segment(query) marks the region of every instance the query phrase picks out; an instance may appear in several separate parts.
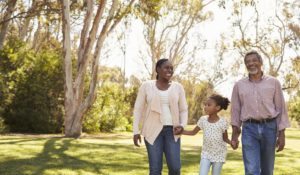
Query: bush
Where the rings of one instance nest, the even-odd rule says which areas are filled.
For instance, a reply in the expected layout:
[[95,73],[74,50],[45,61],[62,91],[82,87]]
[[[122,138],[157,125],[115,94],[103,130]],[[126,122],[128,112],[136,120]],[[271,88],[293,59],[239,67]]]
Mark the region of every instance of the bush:
[[300,97],[297,97],[295,98],[289,102],[288,107],[289,117],[290,117],[295,120],[298,124],[299,127],[300,125]]
[[132,110],[131,106],[131,102],[127,100],[129,95],[130,96],[137,92],[129,88],[124,90],[122,86],[117,83],[113,83],[109,82],[104,84],[97,92],[97,98],[93,106],[84,117],[83,126],[83,131],[88,133],[99,132],[99,131],[104,132],[111,132],[115,130],[122,131],[129,131],[133,129],[131,127],[132,123],[132,118],[131,114]]
[[0,69],[0,80],[4,80],[1,84],[1,92],[6,95],[1,98],[1,106],[3,110],[1,114],[6,124],[8,125],[11,132],[49,133],[53,133],[60,132],[63,121],[63,72],[60,51],[50,48],[42,49],[38,52],[28,49],[27,49],[25,44],[14,39],[8,43],[1,52]]
[[4,133],[8,132],[8,129],[4,122],[4,120],[1,116],[0,118],[0,133]]

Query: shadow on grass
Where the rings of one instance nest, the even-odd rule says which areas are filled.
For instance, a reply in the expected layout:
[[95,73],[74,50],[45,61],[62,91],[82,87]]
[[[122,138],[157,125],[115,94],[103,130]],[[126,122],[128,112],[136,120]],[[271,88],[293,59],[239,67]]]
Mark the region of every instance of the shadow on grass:
[[[42,151],[32,158],[15,158],[13,157],[8,160],[1,160],[0,165],[0,174],[7,175],[17,174],[18,175],[25,175],[29,174],[31,175],[54,174],[88,174],[86,173],[95,174],[110,174],[113,172],[117,174],[139,174],[143,172],[147,173],[148,167],[146,152],[145,148],[135,149],[132,145],[116,144],[104,144],[98,141],[97,139],[95,143],[86,143],[79,139],[79,140],[64,138],[52,138],[48,139],[45,139]],[[8,148],[16,143],[24,145],[34,144],[41,145],[41,139],[18,139],[14,138],[14,141],[5,141]],[[20,154],[25,154],[27,150],[19,150],[17,147],[16,151]],[[9,155],[9,149],[7,153],[3,155]]]
[[[0,146],[2,145],[11,144],[15,144],[28,142],[35,141],[44,140],[43,138],[29,139],[17,138],[13,138],[15,139],[1,139],[0,142]],[[13,140],[15,141],[12,141]]]
[[[70,156],[64,153],[72,143],[72,139],[64,139],[60,145],[56,144],[56,141],[61,139],[56,138],[52,138],[48,139],[44,145],[43,151],[33,158],[27,159],[22,159],[10,160],[1,162],[0,167],[0,174],[6,174],[4,175],[15,174],[21,175],[26,174],[30,174],[39,175],[44,174],[44,171],[54,169],[58,170],[61,169],[78,170],[91,171],[101,175],[100,167],[96,164],[81,160],[75,157]],[[28,140],[21,140],[19,142],[23,142]],[[29,141],[33,141],[37,139],[32,139]],[[13,145],[13,142],[8,143]]]
[[101,134],[103,135],[95,134],[86,134],[80,137],[80,139],[105,139],[114,140],[127,139],[131,139],[132,137],[132,135],[127,135],[115,133],[111,134]]
[[88,151],[81,154],[80,157],[84,158],[88,157],[89,160],[94,160],[94,163],[98,165],[104,173],[114,174],[129,174],[129,172],[132,174],[142,174],[139,172],[148,171],[148,160],[145,148],[144,147],[138,148],[134,148],[133,145],[126,145],[119,143],[108,144],[100,143],[78,143],[74,145],[76,149],[83,150],[81,149],[93,150],[92,153]]

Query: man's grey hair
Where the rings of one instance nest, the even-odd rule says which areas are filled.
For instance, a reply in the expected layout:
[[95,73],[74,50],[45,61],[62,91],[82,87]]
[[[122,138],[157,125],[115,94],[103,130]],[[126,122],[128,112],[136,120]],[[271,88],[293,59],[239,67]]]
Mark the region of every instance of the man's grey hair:
[[261,56],[257,51],[253,50],[248,52],[247,52],[244,57],[244,62],[245,64],[246,57],[250,55],[254,55],[253,54],[257,56],[258,60],[262,63],[260,64],[263,64],[263,61]]

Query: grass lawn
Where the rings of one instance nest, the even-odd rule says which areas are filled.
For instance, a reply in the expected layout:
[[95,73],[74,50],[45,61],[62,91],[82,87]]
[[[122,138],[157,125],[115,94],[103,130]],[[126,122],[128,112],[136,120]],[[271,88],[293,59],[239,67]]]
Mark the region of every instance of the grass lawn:
[[[74,139],[64,138],[60,135],[0,135],[0,175],[21,175],[25,174],[46,175],[57,175],[61,174],[68,175],[94,175],[98,174],[109,175],[144,175],[148,174],[148,167],[146,150],[144,143],[139,149],[133,146],[131,133],[116,133],[112,134],[86,135],[79,139]],[[284,151],[276,154],[275,175],[300,175],[300,129],[288,129],[286,132],[286,147]],[[198,174],[202,137],[201,132],[196,136],[182,136],[182,175],[194,175]],[[243,175],[243,167],[241,149],[234,151],[228,147],[229,150],[227,160],[223,167],[223,175]],[[167,169],[164,164],[164,174],[167,174]]]

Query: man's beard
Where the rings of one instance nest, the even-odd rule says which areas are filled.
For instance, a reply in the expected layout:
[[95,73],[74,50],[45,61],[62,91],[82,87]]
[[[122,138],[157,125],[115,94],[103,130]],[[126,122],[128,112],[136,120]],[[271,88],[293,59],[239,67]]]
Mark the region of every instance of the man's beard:
[[248,72],[250,75],[254,75],[258,73],[259,71],[257,68],[255,69],[253,69],[249,70],[248,68]]

